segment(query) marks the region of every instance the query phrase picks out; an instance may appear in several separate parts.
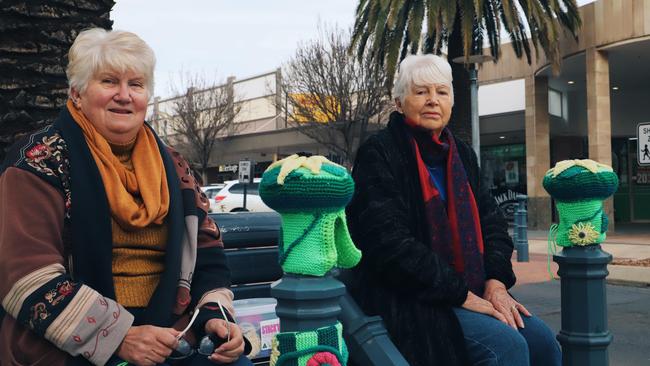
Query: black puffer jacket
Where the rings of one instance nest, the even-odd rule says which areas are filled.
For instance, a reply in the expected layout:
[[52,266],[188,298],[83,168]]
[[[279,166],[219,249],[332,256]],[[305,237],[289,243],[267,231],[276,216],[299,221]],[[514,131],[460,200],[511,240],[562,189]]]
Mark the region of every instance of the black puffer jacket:
[[[461,328],[452,310],[464,303],[468,290],[465,281],[445,262],[430,249],[428,229],[416,162],[401,113],[392,113],[388,127],[370,138],[360,147],[352,174],[356,184],[354,197],[347,210],[348,223],[353,240],[363,253],[362,261],[347,277],[349,291],[368,315],[381,315],[394,342],[412,366],[449,365],[467,365]],[[509,288],[516,283],[510,260],[513,249],[512,241],[507,232],[507,223],[486,186],[479,181],[479,172],[475,152],[466,144],[456,139],[457,148],[478,205],[485,248],[484,259],[487,279],[499,279]]]

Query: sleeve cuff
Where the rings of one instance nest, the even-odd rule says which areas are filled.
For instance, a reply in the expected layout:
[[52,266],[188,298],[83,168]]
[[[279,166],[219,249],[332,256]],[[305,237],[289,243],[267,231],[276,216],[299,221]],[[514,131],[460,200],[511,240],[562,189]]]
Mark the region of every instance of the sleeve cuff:
[[86,353],[82,355],[95,365],[105,365],[109,360],[117,351],[118,349],[132,325],[135,317],[130,313],[121,305],[117,304],[121,311],[121,315],[117,318],[112,330],[108,332],[104,342],[102,342],[102,346],[98,348],[96,353],[90,358],[86,357]]
[[[191,327],[195,335],[199,338],[203,337],[205,334],[205,324],[211,319],[224,319],[223,315],[219,307],[219,304],[215,302],[209,302],[204,304],[200,307],[200,311],[195,321]],[[227,318],[226,320],[233,323],[236,323],[234,319],[227,309],[224,308],[224,312]]]

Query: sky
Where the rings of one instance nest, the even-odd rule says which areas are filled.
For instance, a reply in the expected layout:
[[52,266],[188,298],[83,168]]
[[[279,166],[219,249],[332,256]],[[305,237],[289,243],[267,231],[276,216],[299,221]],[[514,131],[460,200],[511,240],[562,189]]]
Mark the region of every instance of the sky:
[[185,0],[117,0],[111,15],[114,29],[128,30],[137,34],[153,48],[157,58],[155,74],[155,96],[171,96],[170,82],[179,87],[179,75],[188,73],[200,75],[218,81],[224,81],[229,75],[241,79],[275,70],[293,55],[298,44],[317,37],[317,24],[321,22],[346,28],[353,26],[357,0]]
[[[183,89],[179,77],[186,74],[200,75],[215,82],[223,82],[229,75],[241,79],[275,70],[290,59],[299,43],[317,38],[317,26],[319,22],[344,28],[352,27],[357,0],[186,0],[182,2],[177,0],[117,0],[110,17],[114,22],[113,28],[135,32],[152,47],[157,57],[155,76],[155,96],[167,97],[172,95],[171,86],[175,85],[179,91]],[[595,0],[578,0],[580,6]]]

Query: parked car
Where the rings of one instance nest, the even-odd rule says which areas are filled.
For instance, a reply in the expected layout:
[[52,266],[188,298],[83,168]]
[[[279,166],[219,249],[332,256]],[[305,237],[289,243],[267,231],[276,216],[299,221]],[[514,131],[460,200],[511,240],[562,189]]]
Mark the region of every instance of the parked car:
[[218,183],[220,184],[215,184],[201,187],[201,189],[206,195],[210,203],[209,213],[210,212],[218,212],[217,209],[217,204],[215,198],[220,190],[226,185],[223,183]]
[[244,184],[240,183],[236,180],[224,182],[225,186],[217,193],[214,199],[216,205],[212,212],[236,212],[240,211],[263,212],[273,212],[273,210],[264,204],[258,192],[260,178],[255,178],[253,183],[247,185],[246,190],[246,206],[244,207],[243,197],[244,199]]

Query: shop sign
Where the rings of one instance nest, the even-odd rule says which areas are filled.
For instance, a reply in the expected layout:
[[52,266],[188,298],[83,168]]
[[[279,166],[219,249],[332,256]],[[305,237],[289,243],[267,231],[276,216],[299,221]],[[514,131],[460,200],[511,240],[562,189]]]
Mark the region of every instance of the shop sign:
[[[637,127],[637,157],[639,166],[650,166],[650,122],[645,122],[643,123],[639,123]],[[637,178],[637,183],[640,184],[638,180]]]
[[639,185],[650,185],[650,167],[640,167],[637,169],[636,180],[636,184]]
[[238,170],[238,165],[236,164],[229,164],[225,165],[220,165],[219,168],[219,172],[237,172]]
[[495,200],[501,209],[503,213],[505,218],[509,221],[514,221],[514,215],[517,208],[518,203],[516,198],[519,193],[509,189],[499,191],[493,193]]
[[505,182],[508,184],[518,184],[519,182],[519,174],[518,161],[514,160],[515,161],[509,161],[505,163]]

